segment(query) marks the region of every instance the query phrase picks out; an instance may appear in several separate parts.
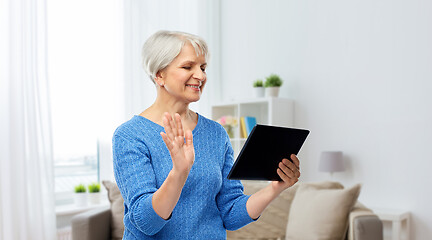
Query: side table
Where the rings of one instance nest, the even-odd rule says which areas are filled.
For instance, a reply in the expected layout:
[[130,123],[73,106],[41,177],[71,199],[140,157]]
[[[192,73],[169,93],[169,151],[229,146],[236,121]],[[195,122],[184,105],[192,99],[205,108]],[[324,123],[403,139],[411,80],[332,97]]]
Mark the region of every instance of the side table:
[[[403,240],[401,239],[409,240],[410,232],[410,214],[408,211],[392,209],[384,209],[376,208],[378,209],[373,209],[373,212],[384,222],[388,221],[391,222],[392,228],[392,240]],[[402,233],[402,225],[405,221],[405,230],[404,232],[405,238],[403,238]]]

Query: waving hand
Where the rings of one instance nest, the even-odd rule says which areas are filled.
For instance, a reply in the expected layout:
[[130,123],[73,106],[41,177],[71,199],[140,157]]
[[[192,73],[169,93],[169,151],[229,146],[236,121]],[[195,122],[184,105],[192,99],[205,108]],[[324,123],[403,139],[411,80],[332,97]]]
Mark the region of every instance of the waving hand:
[[165,133],[161,132],[161,135],[170,153],[172,159],[173,165],[173,171],[184,174],[188,175],[191,168],[194,162],[195,156],[192,131],[188,130],[184,132],[180,116],[177,112],[174,117],[175,118],[175,122],[169,113],[165,113],[163,121],[165,130]]

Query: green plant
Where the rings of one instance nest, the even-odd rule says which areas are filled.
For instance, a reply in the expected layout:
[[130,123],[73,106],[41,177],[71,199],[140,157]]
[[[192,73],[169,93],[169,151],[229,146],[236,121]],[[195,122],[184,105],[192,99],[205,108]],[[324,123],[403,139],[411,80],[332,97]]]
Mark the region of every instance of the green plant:
[[85,193],[86,191],[86,187],[82,184],[78,184],[80,185],[75,186],[75,193]]
[[265,83],[265,87],[279,87],[281,86],[283,82],[281,78],[277,75],[275,74],[271,74],[271,75],[267,77]]
[[93,183],[89,185],[88,186],[89,193],[93,193],[100,192],[100,184],[98,183]]
[[256,79],[258,80],[254,81],[253,86],[254,87],[263,87],[263,81],[260,79]]

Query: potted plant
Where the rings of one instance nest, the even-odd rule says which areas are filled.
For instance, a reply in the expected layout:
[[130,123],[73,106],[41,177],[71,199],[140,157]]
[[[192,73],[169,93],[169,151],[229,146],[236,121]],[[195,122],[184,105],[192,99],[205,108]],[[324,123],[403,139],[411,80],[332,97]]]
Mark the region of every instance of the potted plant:
[[265,84],[264,84],[266,89],[265,91],[265,95],[268,96],[273,97],[277,97],[279,94],[279,89],[283,82],[281,78],[277,75],[276,74],[272,74],[266,78]]
[[86,187],[82,184],[78,184],[80,185],[75,186],[74,190],[75,192],[74,199],[76,206],[80,207],[84,207],[87,206],[87,200]]
[[264,92],[263,81],[260,79],[256,79],[258,80],[254,81],[253,85],[255,94],[255,97],[262,97],[264,96]]
[[90,204],[99,204],[100,202],[100,184],[98,183],[93,183],[89,185],[88,186],[89,196]]

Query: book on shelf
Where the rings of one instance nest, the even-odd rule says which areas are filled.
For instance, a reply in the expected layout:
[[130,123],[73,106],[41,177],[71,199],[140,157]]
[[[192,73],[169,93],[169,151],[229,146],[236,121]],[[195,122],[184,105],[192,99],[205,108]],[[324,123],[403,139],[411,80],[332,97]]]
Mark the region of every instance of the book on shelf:
[[246,128],[245,119],[246,118],[242,117],[240,119],[240,137],[243,138],[247,138],[247,132]]
[[248,116],[244,117],[245,126],[247,135],[245,136],[249,136],[249,135],[256,124],[257,122],[256,123],[256,118],[254,117],[253,117]]

